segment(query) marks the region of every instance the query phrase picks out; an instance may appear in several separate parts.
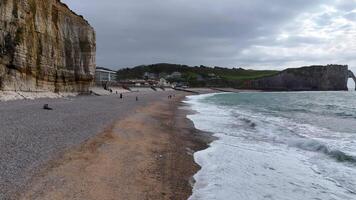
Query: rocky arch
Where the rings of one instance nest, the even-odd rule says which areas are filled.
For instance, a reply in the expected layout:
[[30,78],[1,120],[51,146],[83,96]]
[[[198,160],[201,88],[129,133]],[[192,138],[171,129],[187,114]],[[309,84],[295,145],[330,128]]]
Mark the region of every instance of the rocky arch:
[[356,89],[356,77],[352,71],[350,70],[348,70],[348,78],[354,79],[353,80],[355,83],[355,91]]

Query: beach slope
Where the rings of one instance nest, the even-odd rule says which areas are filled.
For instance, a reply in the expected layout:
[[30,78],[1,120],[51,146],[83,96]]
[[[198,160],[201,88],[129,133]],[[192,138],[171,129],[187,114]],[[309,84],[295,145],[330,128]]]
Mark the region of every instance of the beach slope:
[[191,177],[200,169],[194,162],[192,153],[207,147],[208,138],[197,131],[186,117],[186,111],[178,108],[185,94],[179,94],[175,99],[157,101],[149,105],[139,107],[131,114],[115,122],[99,135],[87,141],[79,147],[71,149],[64,154],[61,158],[51,162],[32,182],[31,187],[22,195],[20,199],[84,199],[89,200],[99,199],[103,200],[110,199],[128,199],[132,200],[153,199],[187,199],[191,194]]

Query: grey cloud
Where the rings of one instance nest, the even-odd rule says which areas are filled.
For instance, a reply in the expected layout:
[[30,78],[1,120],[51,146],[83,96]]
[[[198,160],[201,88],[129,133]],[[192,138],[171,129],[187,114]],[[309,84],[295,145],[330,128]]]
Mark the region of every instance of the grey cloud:
[[323,27],[330,25],[332,23],[332,19],[336,16],[338,15],[335,13],[324,13],[320,15],[315,18],[314,21],[318,26]]
[[261,46],[265,46],[282,47],[293,47],[307,45],[305,44],[312,45],[317,45],[322,44],[328,40],[326,39],[313,36],[307,36],[293,35],[286,38],[280,39],[279,39],[271,37],[258,38],[251,43],[257,44]]
[[356,21],[356,12],[352,12],[348,13],[345,15],[344,16],[345,18],[352,21]]
[[356,9],[356,1],[354,0],[336,0],[335,7],[339,10],[348,12],[353,10]]
[[[233,67],[245,62],[240,55],[243,50],[257,44],[284,45],[295,45],[302,43],[316,43],[321,42],[316,38],[291,37],[288,41],[277,43],[275,39],[285,24],[290,22],[302,12],[311,11],[321,4],[322,0],[272,0],[268,1],[262,0],[252,0],[248,1],[242,0],[173,0],[104,0],[100,1],[76,0],[62,0],[80,14],[84,15],[95,28],[97,32],[97,44],[98,48],[97,57],[98,65],[116,68],[160,62],[168,62],[195,65],[201,64],[227,66]],[[248,60],[250,64],[258,63],[259,58],[257,56]]]

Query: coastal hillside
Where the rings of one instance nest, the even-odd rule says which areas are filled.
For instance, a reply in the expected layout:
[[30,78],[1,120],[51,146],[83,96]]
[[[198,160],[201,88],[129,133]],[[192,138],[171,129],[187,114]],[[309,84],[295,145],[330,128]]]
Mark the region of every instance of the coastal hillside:
[[0,90],[31,91],[57,91],[78,92],[87,91],[94,77],[95,69],[95,53],[96,49],[95,34],[94,30],[83,17],[76,14],[65,5],[58,0],[2,0],[0,3]]
[[122,69],[118,71],[118,80],[133,79],[140,79],[144,77],[149,78],[166,78],[172,82],[184,82],[193,87],[215,86],[222,87],[241,87],[246,80],[250,80],[268,76],[274,75],[278,73],[278,71],[272,70],[248,70],[241,68],[233,68],[233,69],[218,67],[197,66],[191,67],[192,66],[174,64],[162,63],[157,64],[149,65],[143,65],[132,68],[128,68]]
[[278,91],[335,91],[348,90],[347,86],[347,82],[348,78],[352,78],[353,73],[349,71],[347,65],[328,65],[324,66],[313,66],[297,68],[293,68],[287,69],[275,75],[245,82],[245,87],[251,89],[265,90]]
[[153,79],[157,80],[163,78],[172,83],[177,83],[182,86],[186,85],[190,87],[229,87],[241,89],[247,89],[273,91],[333,91],[348,90],[347,85],[348,78],[352,78],[356,79],[352,72],[348,70],[348,65],[328,65],[324,66],[320,65],[310,66],[298,68],[290,68],[282,71],[264,70],[248,70],[241,68],[231,68],[233,69],[218,67],[197,66],[193,67],[182,65],[160,63],[162,64],[144,65],[131,68],[122,69],[117,72],[119,81],[130,79]]

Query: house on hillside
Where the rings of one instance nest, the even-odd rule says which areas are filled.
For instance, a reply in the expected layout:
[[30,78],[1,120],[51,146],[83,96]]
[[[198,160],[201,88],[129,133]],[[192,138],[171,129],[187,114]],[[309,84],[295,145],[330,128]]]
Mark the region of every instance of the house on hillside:
[[159,83],[158,81],[157,86],[164,87],[170,87],[171,85],[166,79],[162,78],[160,78]]
[[219,76],[214,73],[209,73],[208,76],[210,80],[216,80],[221,79]]
[[147,80],[149,79],[154,80],[158,78],[158,75],[154,73],[145,72],[143,76],[144,79]]
[[95,73],[95,81],[96,85],[106,85],[110,84],[110,85],[117,82],[117,72],[113,70],[107,68],[101,67],[97,67]]
[[204,81],[205,80],[203,76],[199,74],[196,76],[196,80],[199,81]]
[[174,79],[178,79],[182,78],[182,73],[178,72],[174,72],[168,77]]
[[162,73],[159,73],[159,78],[164,78],[165,80],[168,76],[168,74],[164,72],[160,72]]
[[125,80],[120,80],[118,83],[122,85],[125,85],[131,87],[135,87],[148,86],[149,84],[150,83],[146,80],[140,79],[129,79]]
[[214,73],[210,73],[207,75],[211,78],[215,78],[216,76],[216,74]]

